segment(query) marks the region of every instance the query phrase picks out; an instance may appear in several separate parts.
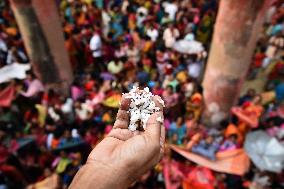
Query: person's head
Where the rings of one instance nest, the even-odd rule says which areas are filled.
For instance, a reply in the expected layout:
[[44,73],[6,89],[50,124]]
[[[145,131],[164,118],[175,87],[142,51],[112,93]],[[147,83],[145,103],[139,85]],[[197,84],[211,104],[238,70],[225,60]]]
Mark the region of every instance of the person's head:
[[175,133],[174,133],[171,139],[172,139],[172,143],[176,144],[178,141],[178,135]]
[[194,112],[190,111],[188,114],[187,119],[190,120],[194,119]]
[[71,134],[70,130],[66,129],[64,132],[64,138],[71,138]]
[[174,28],[174,24],[173,23],[169,23],[168,26],[172,31]]
[[45,168],[44,171],[44,173],[43,173],[45,177],[47,177],[51,176],[52,173],[50,169],[49,168]]
[[60,157],[63,158],[67,157],[67,155],[65,151],[61,150],[60,153]]
[[174,93],[173,92],[173,87],[169,85],[166,87],[166,91],[170,94]]
[[159,89],[160,89],[161,85],[159,82],[155,82],[155,84],[154,88]]
[[167,18],[170,16],[168,12],[165,12],[164,17]]
[[76,101],[74,104],[74,107],[77,109],[81,109],[81,102],[80,101]]
[[233,142],[233,143],[237,143],[238,136],[236,135],[238,134],[233,134],[229,136],[228,139],[229,140]]
[[177,126],[178,125],[182,125],[183,123],[183,117],[179,116],[176,121]]
[[28,81],[32,81],[34,79],[34,75],[30,72],[28,74],[27,72],[26,80]]
[[92,79],[92,77],[90,73],[86,74],[85,78],[86,76],[86,81],[88,81]]
[[17,50],[16,46],[12,46],[11,49],[11,50],[14,54]]
[[168,79],[169,81],[173,81],[174,79],[174,78],[173,74],[169,74],[171,75],[168,75]]
[[247,94],[248,96],[253,97],[254,97],[256,93],[255,89],[250,88],[249,90],[248,88]]
[[208,135],[205,140],[206,143],[208,144],[212,144],[214,140],[214,138],[210,135]]

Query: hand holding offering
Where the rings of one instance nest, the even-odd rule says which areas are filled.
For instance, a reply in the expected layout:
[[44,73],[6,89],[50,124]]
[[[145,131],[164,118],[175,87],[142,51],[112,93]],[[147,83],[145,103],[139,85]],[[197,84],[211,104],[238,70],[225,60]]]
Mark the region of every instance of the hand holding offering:
[[117,117],[112,130],[107,137],[100,142],[93,150],[90,154],[86,164],[79,170],[70,186],[71,189],[75,188],[85,189],[94,188],[98,189],[113,188],[126,188],[143,174],[154,166],[162,157],[164,149],[165,133],[165,129],[163,125],[163,100],[158,96],[152,95],[147,88],[142,91],[135,87],[131,92],[123,95],[121,100],[121,104],[117,114]]

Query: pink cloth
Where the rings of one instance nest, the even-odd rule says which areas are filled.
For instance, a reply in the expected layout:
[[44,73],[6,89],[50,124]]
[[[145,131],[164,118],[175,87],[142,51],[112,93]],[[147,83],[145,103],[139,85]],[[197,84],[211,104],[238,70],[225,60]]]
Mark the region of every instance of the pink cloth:
[[76,86],[72,86],[71,90],[72,98],[75,102],[78,98],[79,98],[83,96],[83,92],[81,88],[80,90],[80,88]]
[[170,119],[165,119],[164,121],[164,125],[167,131],[168,129],[169,131],[170,125],[171,124],[169,120]]
[[163,173],[165,180],[165,188],[168,189],[178,189],[181,185],[181,181],[183,178],[184,177],[182,173],[179,169],[178,167],[178,163],[176,161],[167,159],[166,158],[162,160],[163,166]]
[[15,88],[11,85],[9,86],[8,86],[4,89],[1,91],[0,92],[0,107],[8,107],[10,106],[12,101],[14,97],[15,92]]
[[112,129],[112,126],[111,125],[107,125],[104,131],[106,133],[104,134],[108,134]]
[[283,124],[279,127],[275,126],[268,129],[266,129],[267,134],[272,137],[274,137],[280,132],[282,131],[280,130],[284,130],[284,124]]
[[30,84],[28,87],[27,91],[25,92],[21,92],[21,96],[22,95],[26,97],[31,97],[36,95],[40,92],[44,91],[44,87],[42,83],[37,79],[34,79]]
[[166,107],[171,107],[175,105],[178,101],[178,95],[177,93],[169,94],[165,91],[164,91],[162,96],[165,102]]

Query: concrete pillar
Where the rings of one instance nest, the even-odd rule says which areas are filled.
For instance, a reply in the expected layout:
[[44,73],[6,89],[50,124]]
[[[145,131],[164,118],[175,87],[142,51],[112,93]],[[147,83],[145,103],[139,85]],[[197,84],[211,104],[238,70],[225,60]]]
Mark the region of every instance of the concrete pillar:
[[59,15],[55,0],[10,0],[11,6],[18,24],[29,57],[33,67],[33,70],[36,75],[43,83],[49,87],[54,87],[58,90],[62,90],[66,94],[66,90],[73,80],[73,76],[69,59],[64,44],[63,30],[62,29]]
[[237,101],[239,96],[241,87],[243,83],[251,62],[257,41],[262,25],[265,13],[272,0],[221,0],[214,30],[213,39],[203,83],[204,91],[204,99],[205,105],[204,122],[213,125],[217,123],[228,116],[231,108]]

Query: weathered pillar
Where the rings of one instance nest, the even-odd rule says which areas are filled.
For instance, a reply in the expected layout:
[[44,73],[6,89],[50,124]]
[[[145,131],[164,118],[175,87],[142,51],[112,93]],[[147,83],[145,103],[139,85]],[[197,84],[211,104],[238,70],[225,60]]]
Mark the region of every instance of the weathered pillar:
[[54,0],[10,0],[11,6],[18,24],[29,57],[33,67],[33,70],[37,77],[47,86],[56,86],[57,89],[63,89],[62,91],[66,93],[66,90],[73,80],[73,77],[69,59],[64,44],[64,40],[63,33],[57,8]]
[[272,0],[221,0],[214,31],[213,39],[203,83],[205,107],[204,120],[205,123],[214,124],[220,121],[228,116],[230,109],[236,102],[239,96],[240,90],[248,70],[253,55],[260,30],[262,26],[264,15],[269,5]]

